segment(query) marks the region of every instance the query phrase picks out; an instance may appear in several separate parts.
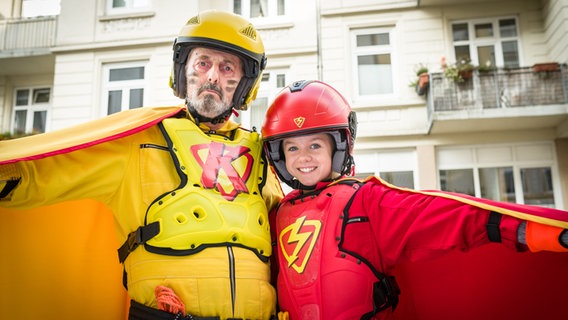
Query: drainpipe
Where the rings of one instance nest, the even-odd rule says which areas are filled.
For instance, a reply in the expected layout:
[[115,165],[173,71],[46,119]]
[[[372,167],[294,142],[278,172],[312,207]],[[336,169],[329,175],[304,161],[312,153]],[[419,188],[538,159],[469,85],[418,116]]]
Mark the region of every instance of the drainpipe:
[[321,42],[321,7],[320,0],[316,0],[316,21],[317,43],[317,64],[318,76],[318,80],[323,81],[323,68],[322,63]]

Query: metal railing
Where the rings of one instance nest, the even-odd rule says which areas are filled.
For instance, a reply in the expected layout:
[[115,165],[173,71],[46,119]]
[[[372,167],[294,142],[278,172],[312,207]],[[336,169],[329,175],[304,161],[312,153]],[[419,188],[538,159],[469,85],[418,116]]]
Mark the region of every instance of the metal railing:
[[48,16],[46,17],[24,18],[0,20],[0,51],[4,52],[25,50],[41,48],[49,48],[55,46],[57,26],[57,16]]
[[430,78],[430,85],[428,95],[428,106],[429,112],[466,110],[474,110],[497,108],[507,108],[537,106],[561,104],[568,104],[568,69],[564,63],[551,70],[543,71],[538,71],[533,67],[524,67],[512,69],[498,69],[486,72],[475,70],[472,78],[459,83],[452,79],[446,78],[443,73],[431,73]]

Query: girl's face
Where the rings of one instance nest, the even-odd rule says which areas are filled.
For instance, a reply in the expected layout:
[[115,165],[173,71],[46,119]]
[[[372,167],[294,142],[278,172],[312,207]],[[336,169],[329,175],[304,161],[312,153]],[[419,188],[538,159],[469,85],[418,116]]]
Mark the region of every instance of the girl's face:
[[282,145],[286,162],[286,168],[291,175],[297,179],[301,183],[306,186],[312,186],[323,180],[330,179],[332,172],[332,158],[333,144],[331,136],[325,133],[318,133],[316,134],[287,138],[283,140]]

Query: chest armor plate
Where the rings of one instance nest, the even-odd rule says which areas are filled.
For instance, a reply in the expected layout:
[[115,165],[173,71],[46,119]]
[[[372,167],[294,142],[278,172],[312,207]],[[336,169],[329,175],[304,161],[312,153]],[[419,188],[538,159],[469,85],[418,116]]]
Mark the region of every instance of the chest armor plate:
[[377,279],[370,268],[355,258],[339,250],[339,244],[342,238],[342,229],[345,221],[343,211],[357,186],[337,184],[327,188],[315,197],[300,199],[285,203],[280,208],[277,215],[278,247],[280,270],[278,281],[278,296],[282,310],[289,311],[291,319],[344,319],[358,317],[372,309],[372,288]]
[[239,129],[235,130],[231,138],[214,134],[206,134],[188,119],[169,118],[162,121],[167,134],[174,159],[182,180],[180,187],[156,199],[147,211],[145,224],[159,222],[159,233],[145,243],[151,252],[153,247],[174,250],[168,254],[181,255],[194,253],[208,246],[237,245],[249,248],[261,256],[268,257],[271,253],[270,232],[268,223],[267,210],[259,189],[259,184],[262,180],[261,147],[258,133]]

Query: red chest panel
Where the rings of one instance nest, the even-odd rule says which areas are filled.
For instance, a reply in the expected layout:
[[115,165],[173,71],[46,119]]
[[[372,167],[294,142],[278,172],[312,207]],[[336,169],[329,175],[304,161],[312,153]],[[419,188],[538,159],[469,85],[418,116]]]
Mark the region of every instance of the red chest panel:
[[307,197],[284,203],[279,209],[276,222],[278,238],[278,251],[279,258],[278,295],[281,309],[290,313],[290,319],[358,319],[364,314],[373,310],[372,294],[373,284],[377,279],[368,267],[353,257],[339,251],[338,247],[341,237],[343,222],[343,210],[358,186],[339,184],[327,188],[317,196]]

